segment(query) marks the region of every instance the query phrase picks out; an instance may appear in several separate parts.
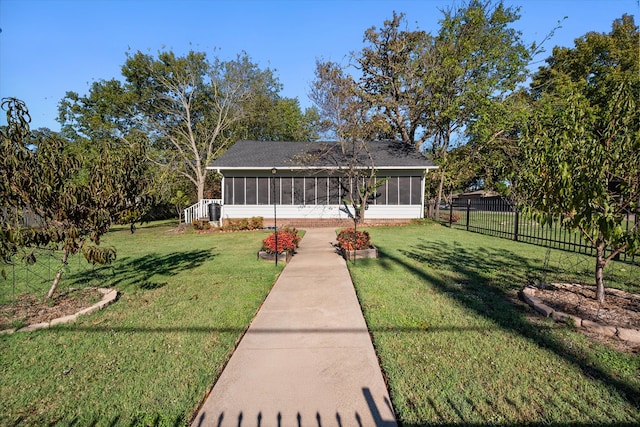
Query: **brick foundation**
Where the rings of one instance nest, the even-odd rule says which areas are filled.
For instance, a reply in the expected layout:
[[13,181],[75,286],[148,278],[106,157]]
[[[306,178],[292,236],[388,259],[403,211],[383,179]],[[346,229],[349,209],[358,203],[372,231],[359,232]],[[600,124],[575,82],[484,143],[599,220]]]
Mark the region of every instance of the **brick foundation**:
[[[278,227],[289,226],[299,228],[308,228],[331,227],[342,228],[353,227],[353,221],[350,219],[329,219],[307,218],[286,218],[282,219],[278,218],[277,223]],[[360,226],[394,225],[405,225],[410,223],[412,219],[365,219],[364,222],[357,225]],[[273,227],[274,223],[272,218],[264,218],[264,227]]]

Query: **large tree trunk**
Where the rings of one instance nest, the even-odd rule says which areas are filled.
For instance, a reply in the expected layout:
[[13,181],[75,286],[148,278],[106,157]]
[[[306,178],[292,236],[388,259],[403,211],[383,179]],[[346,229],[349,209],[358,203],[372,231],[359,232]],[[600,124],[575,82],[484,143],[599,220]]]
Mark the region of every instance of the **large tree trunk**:
[[205,187],[206,181],[206,174],[199,174],[197,182],[197,193],[198,201],[203,200],[204,198]]
[[63,272],[64,266],[66,266],[68,261],[69,251],[65,248],[62,259],[62,264],[58,270],[55,276],[51,287],[47,295],[47,299],[51,299],[51,298],[57,289]]
[[604,242],[598,242],[596,249],[596,266],[595,270],[596,288],[596,296],[597,300],[600,304],[604,304],[605,300],[605,291],[603,273],[604,268],[607,263],[604,257]]

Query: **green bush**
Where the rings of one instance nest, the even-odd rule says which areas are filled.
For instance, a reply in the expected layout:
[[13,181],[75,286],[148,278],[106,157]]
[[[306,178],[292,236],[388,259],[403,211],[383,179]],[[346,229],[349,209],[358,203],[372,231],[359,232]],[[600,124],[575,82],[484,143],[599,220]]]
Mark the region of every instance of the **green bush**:
[[223,231],[236,231],[255,230],[263,228],[263,217],[253,217],[249,219],[245,218],[235,219],[225,219],[223,227],[220,228]]

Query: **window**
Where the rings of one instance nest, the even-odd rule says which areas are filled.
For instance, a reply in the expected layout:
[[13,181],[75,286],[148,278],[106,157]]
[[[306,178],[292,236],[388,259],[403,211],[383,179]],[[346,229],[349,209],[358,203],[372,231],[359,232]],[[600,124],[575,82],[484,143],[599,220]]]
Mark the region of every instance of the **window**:
[[[385,181],[384,183],[379,186],[376,190],[375,197],[375,204],[378,205],[386,205],[387,201],[387,181]],[[386,178],[386,180],[390,179]]]
[[271,195],[270,198],[270,203],[273,204],[273,203],[280,204],[282,201],[282,179],[280,178],[273,177],[270,179],[271,185],[275,186],[270,190],[275,192],[275,196]]
[[305,177],[304,179],[305,185],[304,205],[316,205],[316,177]]
[[246,188],[245,197],[245,204],[250,205],[257,205],[257,178],[253,177],[246,177],[245,180],[245,190]]
[[[347,177],[274,177],[228,177],[224,179],[224,203],[239,205],[266,205],[275,203],[286,205],[341,205],[345,196],[352,190],[357,191],[356,181]],[[369,199],[369,204],[382,205],[419,205],[422,200],[422,177],[418,176],[402,177],[390,177],[381,185],[377,189],[375,195]],[[275,201],[274,198],[274,184],[275,186]]]
[[329,180],[329,204],[336,205],[341,204],[341,185],[340,178],[332,177],[327,180]]
[[223,203],[226,204],[234,204],[233,195],[233,188],[234,178],[232,177],[228,177],[224,179],[224,199]]
[[258,191],[257,204],[262,205],[270,204],[270,201],[273,196],[272,194],[272,186],[270,186],[270,179],[266,177],[257,177],[258,183]]
[[391,177],[387,182],[387,205],[395,205],[399,204],[399,177]]
[[282,191],[281,196],[282,197],[281,204],[286,205],[291,205],[293,200],[293,186],[292,184],[293,178],[289,177],[282,177],[281,180]]
[[319,177],[315,179],[317,184],[316,188],[316,192],[317,204],[324,205],[328,203],[328,191],[329,179],[326,177]]
[[422,184],[421,177],[417,176],[414,176],[410,178],[411,180],[411,204],[416,205],[420,205],[422,201]]
[[297,177],[293,178],[294,184],[294,205],[305,205],[305,179],[302,177]]
[[399,204],[403,205],[407,205],[411,204],[411,181],[410,177],[399,177],[398,181],[399,183]]
[[245,192],[245,178],[239,177],[235,177],[234,180],[233,190],[234,204],[239,205],[245,204],[245,200],[244,196]]

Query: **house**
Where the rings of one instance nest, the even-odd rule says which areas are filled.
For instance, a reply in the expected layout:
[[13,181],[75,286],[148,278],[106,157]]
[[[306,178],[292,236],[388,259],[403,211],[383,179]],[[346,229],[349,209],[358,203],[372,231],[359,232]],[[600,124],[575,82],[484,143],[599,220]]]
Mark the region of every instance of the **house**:
[[477,191],[468,192],[452,196],[453,209],[467,209],[479,211],[510,212],[514,209],[511,203],[497,192],[492,190],[475,190]]
[[490,190],[486,190],[482,189],[480,190],[472,191],[454,195],[453,199],[457,200],[461,204],[466,204],[467,200],[478,201],[487,198],[493,198],[501,196],[496,191]]
[[345,195],[353,186],[348,176],[348,164],[357,164],[357,168],[367,170],[374,166],[376,171],[376,179],[386,178],[368,204],[364,215],[365,223],[405,222],[413,218],[422,218],[424,214],[424,190],[425,176],[428,171],[437,167],[423,155],[410,147],[398,142],[367,142],[365,150],[344,156],[338,142],[239,141],[232,146],[208,168],[217,171],[222,177],[222,197],[221,218],[248,218],[261,215],[267,225],[276,215],[278,223],[300,226],[329,225],[349,221],[354,210],[344,202]]

